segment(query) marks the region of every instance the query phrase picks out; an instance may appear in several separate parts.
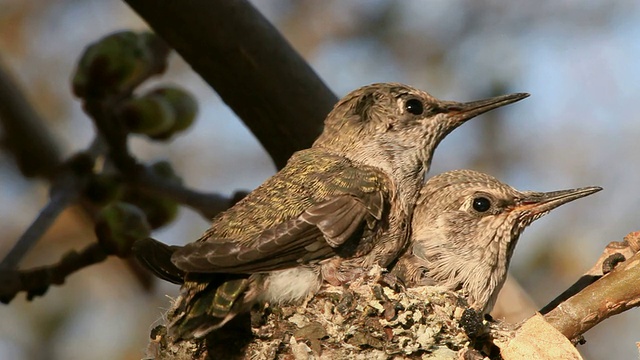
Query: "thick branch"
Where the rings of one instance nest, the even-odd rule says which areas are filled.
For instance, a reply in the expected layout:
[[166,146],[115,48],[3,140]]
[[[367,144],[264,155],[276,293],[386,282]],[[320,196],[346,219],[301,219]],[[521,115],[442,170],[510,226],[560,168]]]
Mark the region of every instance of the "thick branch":
[[640,231],[626,236],[623,242],[612,242],[608,244],[600,257],[591,269],[589,270],[571,286],[539,311],[543,315],[548,313],[560,304],[581,291],[591,284],[595,282],[605,274],[610,272],[615,266],[619,262],[630,258],[640,250]]
[[544,316],[548,322],[570,339],[574,339],[607,318],[640,305],[640,266],[640,252],[618,266],[611,272],[587,287],[582,291],[561,304]]
[[279,168],[283,166],[294,151],[309,147],[321,131],[323,120],[337,99],[310,67],[271,24],[246,0],[220,1],[165,0],[160,7],[155,0],[125,0],[134,10],[208,82],[245,123],[262,144]]
[[13,153],[20,171],[27,177],[50,177],[61,160],[58,147],[54,140],[52,135],[48,132],[43,120],[39,116],[30,104],[18,85],[4,67],[0,58],[0,122],[5,131],[3,140],[8,150]]

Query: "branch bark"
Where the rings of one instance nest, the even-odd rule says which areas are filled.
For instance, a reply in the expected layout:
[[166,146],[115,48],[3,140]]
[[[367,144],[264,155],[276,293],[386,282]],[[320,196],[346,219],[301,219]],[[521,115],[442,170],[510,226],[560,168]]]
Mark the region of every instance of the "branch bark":
[[23,234],[0,263],[0,271],[9,270],[17,268],[21,260],[28,252],[40,239],[61,213],[78,198],[79,194],[78,187],[79,187],[77,179],[68,175],[58,188],[52,195],[50,200]]
[[61,161],[59,149],[51,133],[43,126],[44,122],[30,104],[26,96],[5,67],[0,57],[0,121],[5,132],[3,140],[4,144],[13,155],[20,170],[26,177],[38,177],[49,178]]
[[619,265],[609,273],[566,301],[562,303],[545,315],[546,320],[569,339],[575,339],[605,319],[634,307],[640,306],[640,287],[638,283],[640,279],[640,252]]
[[18,293],[23,291],[27,293],[27,299],[30,300],[37,296],[43,296],[51,285],[60,285],[64,283],[68,275],[85,267],[104,261],[107,255],[100,244],[94,243],[79,252],[71,251],[64,255],[58,263],[51,265],[28,270],[5,270],[0,272],[0,302],[6,304],[10,302]]
[[230,207],[247,194],[247,192],[241,191],[236,191],[232,197],[228,197],[218,194],[201,192],[188,188],[183,185],[170,182],[157,176],[147,168],[140,167],[133,178],[132,184],[136,189],[149,194],[165,197],[171,199],[196,211],[206,219],[210,220],[219,213]]
[[323,120],[338,99],[282,36],[247,0],[214,1],[165,0],[160,7],[155,0],[125,0],[156,32],[188,62],[237,114],[259,140],[278,168],[282,168],[293,152],[309,147],[321,132]]
[[610,272],[620,262],[630,258],[640,250],[640,233],[636,232],[630,234],[625,237],[624,241],[620,242],[612,242],[608,244],[598,260],[591,269],[590,269],[571,286],[539,311],[543,315],[548,313],[568,299],[577,294],[588,286],[600,279],[604,275]]

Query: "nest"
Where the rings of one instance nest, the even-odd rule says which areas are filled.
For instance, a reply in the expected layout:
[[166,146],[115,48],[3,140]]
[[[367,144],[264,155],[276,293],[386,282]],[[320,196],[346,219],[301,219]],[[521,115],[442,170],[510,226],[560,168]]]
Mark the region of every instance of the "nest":
[[153,329],[147,354],[150,359],[224,359],[279,360],[363,359],[372,360],[403,359],[466,359],[499,358],[499,352],[492,342],[497,338],[511,336],[512,330],[509,326],[492,321],[488,322],[467,307],[464,294],[429,286],[406,289],[401,289],[382,282],[378,273],[344,287],[325,286],[321,291],[304,303],[280,306],[267,305],[249,315],[238,317],[221,329],[202,339],[174,342],[168,338],[165,327],[161,325]]

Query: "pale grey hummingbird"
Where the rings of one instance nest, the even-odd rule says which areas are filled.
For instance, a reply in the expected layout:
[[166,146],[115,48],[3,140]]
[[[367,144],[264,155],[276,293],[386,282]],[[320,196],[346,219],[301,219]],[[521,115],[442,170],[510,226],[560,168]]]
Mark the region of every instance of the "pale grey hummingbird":
[[413,215],[411,239],[406,253],[401,256],[391,272],[409,287],[424,285],[440,285],[452,290],[462,289],[468,296],[469,305],[479,313],[489,313],[494,305],[498,294],[506,279],[509,264],[519,237],[526,227],[556,207],[600,191],[600,187],[588,187],[566,190],[547,192],[519,191],[489,175],[471,170],[457,170],[439,174],[429,179],[421,190]]

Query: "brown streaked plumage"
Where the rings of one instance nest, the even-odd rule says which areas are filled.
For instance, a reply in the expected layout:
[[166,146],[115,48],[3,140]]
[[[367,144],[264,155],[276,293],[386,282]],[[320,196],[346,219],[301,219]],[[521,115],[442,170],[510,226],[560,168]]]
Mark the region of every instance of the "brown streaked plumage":
[[523,99],[528,94],[515,94],[467,103],[441,101],[420,90],[405,85],[384,83],[366,86],[352,92],[338,102],[326,119],[324,131],[311,148],[295,153],[283,169],[231,208],[215,218],[210,228],[199,240],[176,250],[151,239],[136,244],[135,251],[142,262],[163,278],[176,282],[184,278],[181,297],[177,301],[168,330],[176,338],[202,337],[258,302],[267,301],[274,303],[299,300],[318,290],[323,281],[339,285],[359,276],[375,264],[385,267],[396,258],[406,245],[412,210],[435,148],[448,133],[469,119],[492,109]]
[[470,170],[456,170],[437,175],[428,180],[422,189],[414,211],[410,244],[406,253],[400,257],[392,272],[409,287],[423,285],[442,285],[452,290],[461,288],[468,294],[470,305],[479,312],[489,313],[506,278],[511,257],[519,236],[528,225],[558,206],[600,191],[601,187],[591,187],[549,192],[519,191],[489,175]]

